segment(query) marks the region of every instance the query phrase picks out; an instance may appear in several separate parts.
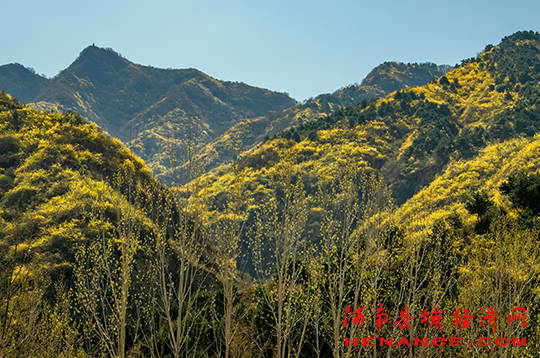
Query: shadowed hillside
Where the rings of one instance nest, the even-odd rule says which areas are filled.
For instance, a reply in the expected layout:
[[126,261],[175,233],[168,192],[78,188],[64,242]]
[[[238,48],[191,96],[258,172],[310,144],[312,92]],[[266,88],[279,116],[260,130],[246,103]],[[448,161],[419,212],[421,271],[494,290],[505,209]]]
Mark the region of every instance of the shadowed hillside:
[[49,81],[26,70],[20,65],[0,66],[0,89],[12,92],[35,108],[49,110],[75,111],[99,125],[113,136],[128,144],[150,167],[154,172],[159,173],[169,166],[171,157],[177,157],[188,143],[204,144],[222,133],[240,120],[260,116],[272,110],[279,110],[297,103],[287,95],[234,82],[219,81],[195,69],[161,69],[132,63],[112,50],[89,46],[81,52],[78,58],[67,68]]
[[[220,165],[234,160],[238,155],[269,138],[293,126],[301,125],[327,116],[336,111],[360,102],[384,96],[389,93],[400,89],[422,85],[442,75],[448,70],[449,66],[439,66],[430,63],[420,64],[406,64],[395,62],[387,62],[378,66],[370,72],[360,85],[350,85],[329,94],[323,94],[308,100],[304,103],[279,111],[273,111],[263,116],[239,122],[202,148],[198,153],[193,156],[192,162],[197,163],[202,174]],[[180,181],[175,184],[182,184],[188,179],[185,174],[187,165],[162,175],[167,182]]]

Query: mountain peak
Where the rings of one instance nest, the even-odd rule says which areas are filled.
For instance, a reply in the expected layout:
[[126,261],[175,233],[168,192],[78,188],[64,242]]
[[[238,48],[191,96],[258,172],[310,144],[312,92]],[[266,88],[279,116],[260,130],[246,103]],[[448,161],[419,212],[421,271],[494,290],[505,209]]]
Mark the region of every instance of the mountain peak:
[[75,61],[74,64],[78,62],[84,64],[100,62],[120,62],[124,63],[129,62],[124,58],[117,52],[111,48],[104,48],[98,47],[92,44],[81,51],[78,57]]
[[0,69],[18,70],[21,71],[32,71],[28,68],[19,63],[8,63],[10,64],[0,65]]
[[414,87],[423,85],[433,79],[441,76],[450,70],[451,67],[447,65],[439,65],[432,63],[410,63],[406,64],[401,62],[389,61],[375,67],[366,77],[360,85],[367,86],[374,86],[380,88],[385,92],[389,93],[404,87]]
[[9,93],[19,99],[24,103],[32,101],[35,96],[42,90],[45,88],[48,83],[48,79],[40,75],[38,75],[34,69],[26,67],[18,63],[12,63],[0,66],[0,90],[8,90]]
[[66,69],[59,74],[58,77],[70,76],[75,73],[77,77],[90,79],[91,77],[95,81],[101,81],[108,82],[112,79],[115,78],[129,66],[133,64],[124,58],[117,52],[110,48],[101,48],[94,45],[90,45],[81,51],[76,60]]
[[4,71],[13,72],[26,75],[29,76],[35,76],[39,77],[44,78],[43,76],[38,74],[33,68],[29,67],[27,67],[19,63],[8,63],[10,64],[0,65],[0,71]]
[[117,52],[111,48],[105,48],[99,47],[94,44],[92,44],[83,49],[79,55],[79,57],[92,56],[104,56],[119,57],[123,57]]

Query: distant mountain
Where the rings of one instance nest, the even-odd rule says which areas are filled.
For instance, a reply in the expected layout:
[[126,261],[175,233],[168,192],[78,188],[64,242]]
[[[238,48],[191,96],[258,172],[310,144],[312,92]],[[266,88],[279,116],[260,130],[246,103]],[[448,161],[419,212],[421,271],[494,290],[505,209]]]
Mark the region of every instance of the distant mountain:
[[9,93],[25,103],[33,101],[36,96],[44,89],[48,86],[49,80],[37,74],[32,70],[25,67],[19,64],[8,64],[6,65],[0,66],[0,89],[9,89]]
[[[398,62],[386,62],[373,69],[359,85],[350,85],[329,94],[323,94],[292,107],[279,111],[273,111],[263,116],[239,122],[202,148],[193,158],[193,162],[200,166],[200,171],[206,172],[222,164],[229,162],[245,151],[262,142],[266,138],[271,137],[290,127],[300,125],[325,117],[334,112],[356,103],[382,97],[396,90],[423,85],[443,75],[451,68],[447,65],[436,65],[432,63],[412,64],[406,64]],[[185,167],[181,166],[177,169],[161,175],[168,182],[178,181],[182,184],[188,178],[180,173],[187,173]]]
[[422,86],[434,79],[443,75],[452,68],[448,65],[435,65],[430,63],[424,64],[408,64],[392,62],[385,62],[377,67],[366,76],[361,85],[365,87],[374,87],[385,93],[389,93],[404,88]]
[[158,173],[169,165],[171,148],[180,150],[189,142],[196,142],[201,145],[218,136],[240,120],[260,116],[272,110],[279,110],[297,103],[284,93],[278,93],[236,82],[219,81],[195,69],[161,69],[134,64],[112,50],[90,46],[83,50],[72,64],[55,77],[49,80],[35,74],[19,65],[0,66],[0,88],[18,97],[23,101],[38,109],[50,109],[75,111],[99,125],[111,134],[126,143]]
[[71,65],[52,79],[47,79],[18,64],[0,66],[0,87],[36,109],[78,112],[124,142],[143,159],[158,177],[167,182],[186,181],[185,161],[192,156],[202,173],[231,160],[237,155],[263,140],[293,126],[319,118],[360,101],[383,96],[398,89],[421,85],[443,74],[448,67],[431,64],[408,64],[388,62],[376,67],[360,85],[352,85],[299,104],[285,94],[249,86],[243,83],[219,81],[195,69],[161,69],[134,64],[112,50],[88,46]]

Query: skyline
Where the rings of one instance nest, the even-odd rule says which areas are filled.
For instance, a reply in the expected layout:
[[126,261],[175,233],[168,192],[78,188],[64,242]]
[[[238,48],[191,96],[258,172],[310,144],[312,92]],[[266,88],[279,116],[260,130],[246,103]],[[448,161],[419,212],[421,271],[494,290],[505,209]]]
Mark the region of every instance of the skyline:
[[221,80],[244,82],[251,85],[288,93],[297,100],[303,100],[361,81],[371,69],[386,61],[419,62],[454,65],[463,59],[475,56],[488,44],[497,44],[503,37],[520,30],[539,30],[537,15],[540,11],[540,2],[522,1],[519,6],[500,1],[468,3],[462,0],[451,4],[418,1],[413,4],[394,4],[389,11],[386,5],[365,2],[343,1],[338,4],[300,1],[292,4],[280,0],[270,3],[233,1],[226,3],[160,1],[160,5],[138,2],[128,8],[119,3],[109,4],[102,0],[80,5],[57,0],[49,2],[25,1],[8,3],[6,13],[21,13],[33,21],[21,23],[19,16],[7,16],[4,22],[4,35],[14,41],[6,41],[0,56],[0,64],[19,63],[51,78],[69,65],[85,47],[94,44],[100,47],[112,48],[132,62],[163,68],[195,68]]

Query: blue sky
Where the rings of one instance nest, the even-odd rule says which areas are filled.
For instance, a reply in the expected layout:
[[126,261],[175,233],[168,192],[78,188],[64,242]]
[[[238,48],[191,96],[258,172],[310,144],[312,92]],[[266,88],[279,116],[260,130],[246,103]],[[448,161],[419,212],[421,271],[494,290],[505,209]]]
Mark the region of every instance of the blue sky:
[[210,1],[114,1],[7,0],[2,5],[0,64],[18,62],[50,77],[69,65],[83,48],[93,43],[101,47],[111,47],[134,62],[159,67],[183,68],[194,67],[222,80],[241,81],[249,84],[286,92],[299,101],[361,80],[375,66],[385,61],[454,63],[477,54],[489,43],[496,44],[503,37],[519,30],[540,30],[540,1],[457,0],[451,1],[342,1],[264,0],[238,1],[232,0]]

